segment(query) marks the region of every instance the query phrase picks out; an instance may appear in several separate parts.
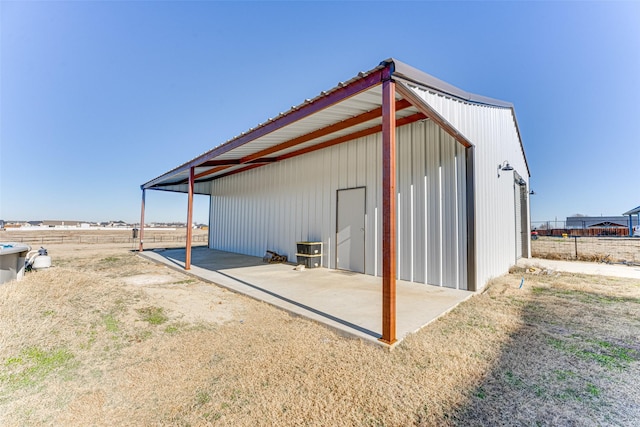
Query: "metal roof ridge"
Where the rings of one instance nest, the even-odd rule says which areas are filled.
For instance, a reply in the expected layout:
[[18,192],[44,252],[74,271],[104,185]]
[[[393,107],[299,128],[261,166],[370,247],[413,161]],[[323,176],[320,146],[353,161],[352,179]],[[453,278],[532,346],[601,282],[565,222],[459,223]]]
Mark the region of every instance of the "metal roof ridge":
[[512,103],[493,98],[475,94],[468,92],[429,74],[400,61],[394,58],[390,58],[381,62],[380,65],[388,65],[393,64],[393,74],[417,84],[460,99],[478,104],[483,104],[507,108],[514,108]]

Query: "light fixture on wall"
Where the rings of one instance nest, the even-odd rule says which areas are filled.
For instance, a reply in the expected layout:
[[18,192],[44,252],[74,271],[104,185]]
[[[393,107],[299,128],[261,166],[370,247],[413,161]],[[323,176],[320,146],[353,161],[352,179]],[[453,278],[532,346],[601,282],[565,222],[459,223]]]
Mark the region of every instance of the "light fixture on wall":
[[512,171],[514,170],[507,160],[506,160],[499,164],[498,163],[497,170],[498,168],[497,175],[499,178],[500,176],[500,171]]
[[528,193],[531,195],[536,195],[535,191],[533,190],[532,190]]
[[518,180],[518,185],[522,186],[526,185],[526,182],[521,176]]

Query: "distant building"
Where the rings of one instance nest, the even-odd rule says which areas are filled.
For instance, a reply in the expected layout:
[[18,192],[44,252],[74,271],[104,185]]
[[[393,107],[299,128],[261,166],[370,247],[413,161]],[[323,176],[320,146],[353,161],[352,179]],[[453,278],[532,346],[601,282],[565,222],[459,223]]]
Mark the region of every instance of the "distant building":
[[[583,230],[579,235],[607,235],[622,236],[629,235],[629,218],[625,216],[574,216],[566,218],[566,229],[575,231],[573,234],[579,230]],[[638,218],[632,218],[632,227],[638,225]]]
[[82,221],[70,220],[44,220],[46,221],[42,221],[40,225],[47,227],[57,228],[60,227],[78,227],[81,225]]

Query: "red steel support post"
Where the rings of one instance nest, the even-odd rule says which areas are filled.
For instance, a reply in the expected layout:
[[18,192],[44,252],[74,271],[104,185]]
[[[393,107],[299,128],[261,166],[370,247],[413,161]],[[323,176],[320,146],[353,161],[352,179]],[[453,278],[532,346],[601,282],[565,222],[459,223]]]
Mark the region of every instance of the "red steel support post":
[[144,227],[145,204],[145,194],[146,190],[142,188],[141,214],[140,224],[139,237],[139,252],[143,252]]
[[388,74],[383,82],[382,95],[383,99],[382,114],[382,168],[383,172],[382,183],[383,212],[382,231],[382,280],[383,284],[382,295],[382,336],[379,340],[389,345],[396,342],[396,124],[395,83]]
[[186,270],[190,270],[191,266],[191,253],[192,227],[193,205],[194,181],[194,167],[189,168],[188,196],[188,206],[187,219],[186,242],[185,269]]

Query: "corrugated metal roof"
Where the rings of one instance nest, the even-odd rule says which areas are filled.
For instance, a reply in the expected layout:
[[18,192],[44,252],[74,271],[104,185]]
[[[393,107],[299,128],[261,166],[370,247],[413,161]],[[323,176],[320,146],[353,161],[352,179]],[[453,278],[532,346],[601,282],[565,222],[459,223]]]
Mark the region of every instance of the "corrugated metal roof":
[[450,84],[402,62],[392,58],[386,61],[394,64],[394,76],[406,79],[420,85],[434,90],[469,102],[489,105],[507,108],[513,108],[513,104],[503,101],[467,92]]
[[[190,168],[195,167],[196,182],[209,181],[218,177],[250,167],[258,167],[254,163],[263,160],[265,164],[282,156],[290,156],[302,150],[308,150],[320,144],[327,144],[334,140],[381,125],[381,114],[372,114],[382,107],[381,83],[384,70],[393,73],[393,77],[399,77],[467,102],[486,104],[504,108],[514,108],[509,103],[468,93],[436,78],[394,59],[388,59],[370,71],[360,73],[356,76],[278,115],[175,168],[143,184],[141,188],[154,188],[178,185],[187,182]],[[420,110],[410,105],[397,110],[396,120],[417,115]],[[396,100],[403,99],[397,93]]]

